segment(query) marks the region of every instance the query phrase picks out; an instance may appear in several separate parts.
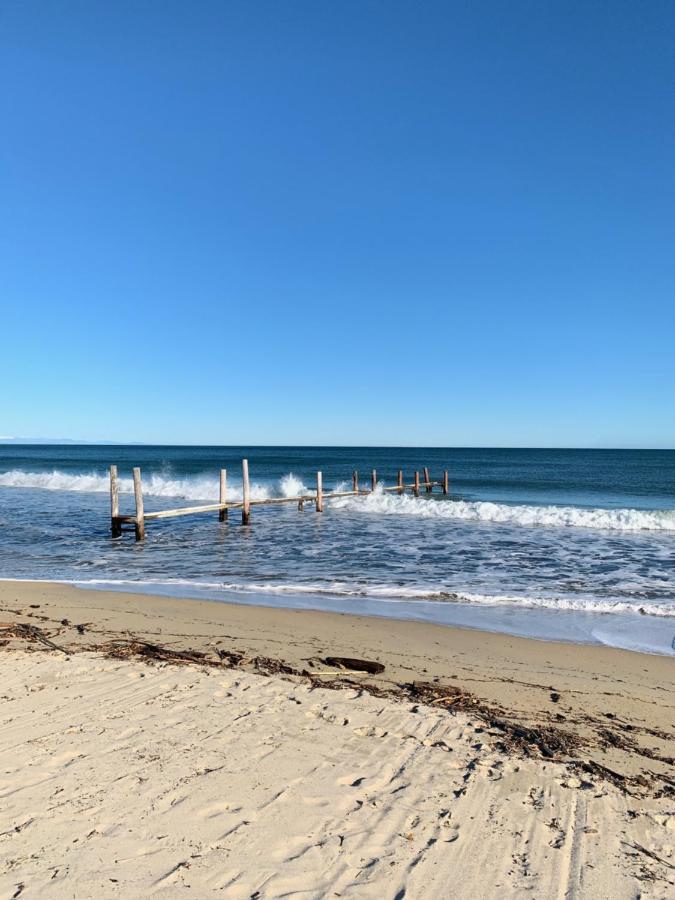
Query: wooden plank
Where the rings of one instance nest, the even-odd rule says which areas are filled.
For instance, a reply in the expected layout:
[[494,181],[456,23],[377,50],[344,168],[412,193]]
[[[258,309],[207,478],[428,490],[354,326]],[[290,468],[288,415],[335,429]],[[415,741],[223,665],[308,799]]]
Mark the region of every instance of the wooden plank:
[[141,475],[141,471],[139,467],[133,467],[133,481],[136,511],[135,522],[135,533],[136,541],[142,541],[145,537],[145,525]]
[[404,492],[403,471],[399,469],[398,472],[398,492],[401,494],[405,493]]
[[[221,508],[219,503],[198,506],[147,512],[144,515],[145,520],[169,518],[216,511]],[[255,500],[250,500],[250,506],[261,506],[276,505],[288,503],[297,503],[316,502],[316,494],[309,494],[294,497],[274,498]],[[353,491],[343,491],[339,492],[323,493],[323,501],[355,495]],[[124,523],[135,523],[135,516],[119,516],[119,522]],[[241,509],[243,505],[242,501],[227,504],[228,509]],[[399,491],[399,485],[381,488],[383,492]],[[405,484],[403,488],[414,488],[414,484]],[[432,484],[440,486],[442,482],[432,482]],[[367,491],[360,491],[360,493],[370,493]]]
[[111,529],[112,537],[119,537],[121,534],[121,524],[119,521],[119,495],[118,470],[116,465],[110,465],[110,489],[111,511]]
[[448,496],[449,490],[449,479],[448,470],[444,471],[442,486],[443,494]]
[[322,472],[318,470],[317,475],[317,481],[316,504],[316,512],[323,512],[323,493],[322,476]]
[[220,491],[219,498],[221,507],[219,511],[219,521],[222,522],[226,520],[228,516],[228,512],[226,504],[227,486],[227,469],[220,469]]
[[419,473],[417,470],[414,475],[414,479],[413,492],[416,497],[419,497],[420,489],[420,478]]
[[249,475],[248,460],[245,458],[242,462],[243,490],[242,517],[242,525],[250,525],[250,490]]

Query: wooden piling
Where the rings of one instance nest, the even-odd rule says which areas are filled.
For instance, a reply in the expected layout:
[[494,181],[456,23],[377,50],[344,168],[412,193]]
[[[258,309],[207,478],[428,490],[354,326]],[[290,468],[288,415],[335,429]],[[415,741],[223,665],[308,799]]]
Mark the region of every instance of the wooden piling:
[[222,522],[228,518],[228,511],[226,505],[227,474],[227,469],[220,469],[220,494],[219,498],[221,506],[219,513],[219,521]]
[[141,476],[141,469],[138,467],[133,467],[133,481],[136,511],[135,522],[135,533],[136,541],[142,541],[145,537],[145,523]]
[[316,512],[323,512],[323,495],[322,476],[322,472],[318,470],[317,475],[317,484],[316,507]]
[[429,471],[428,467],[424,467],[423,472],[425,485],[425,489],[427,493],[432,493],[432,487],[430,481]]
[[110,490],[111,512],[111,529],[112,537],[120,537],[122,532],[121,525],[119,521],[119,496],[118,471],[116,465],[110,465]]
[[242,525],[250,525],[250,488],[249,477],[248,460],[244,459],[242,462],[242,474],[243,494],[242,517]]
[[[323,492],[322,472],[317,472],[317,492],[311,491],[292,497],[270,497],[252,500],[250,486],[248,460],[242,460],[242,501],[227,502],[227,469],[220,470],[220,492],[219,501],[201,505],[144,512],[141,470],[137,466],[133,470],[133,483],[136,514],[119,514],[119,486],[117,466],[110,465],[110,500],[111,530],[114,537],[121,535],[124,526],[134,525],[137,541],[145,539],[145,527],[146,521],[217,512],[221,521],[227,518],[229,509],[242,509],[242,525],[250,525],[251,506],[296,503],[301,511],[307,502],[314,504],[317,512],[323,512],[325,499],[347,497],[369,492],[360,490],[358,471],[353,471],[352,490]],[[414,483],[405,484],[403,470],[398,470],[396,484],[387,487],[382,482],[378,489],[377,472],[373,468],[371,476],[371,489],[387,493],[392,492],[403,494],[411,487],[414,495],[419,498],[422,485],[419,471],[414,472]],[[449,495],[449,475],[446,469],[441,481],[431,481],[428,469],[424,467],[424,488],[430,492],[437,486],[441,488],[445,496]]]

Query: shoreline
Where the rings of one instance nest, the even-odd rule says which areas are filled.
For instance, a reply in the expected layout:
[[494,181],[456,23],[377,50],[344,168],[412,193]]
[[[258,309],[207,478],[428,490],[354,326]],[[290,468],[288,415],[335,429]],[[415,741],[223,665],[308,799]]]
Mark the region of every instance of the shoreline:
[[[443,627],[464,629],[528,640],[618,649],[650,655],[672,657],[675,652],[675,640],[664,626],[669,617],[645,613],[640,610],[616,612],[536,605],[530,606],[506,603],[484,604],[460,598],[451,603],[421,599],[358,597],[359,611],[352,610],[353,599],[322,595],[320,603],[313,592],[283,593],[281,603],[273,602],[278,593],[252,589],[238,591],[234,587],[184,582],[115,580],[99,579],[92,581],[1,577],[0,583],[56,584],[80,590],[132,594],[239,606],[246,605],[275,609],[319,612],[407,622],[416,622]],[[633,626],[639,621],[641,639],[636,638]]]
[[[668,657],[602,646],[545,641],[468,628],[349,614],[176,598],[159,595],[82,588],[56,582],[1,581],[0,612],[5,630],[3,649],[27,648],[26,634],[11,633],[11,626],[37,627],[48,640],[69,652],[86,651],[110,652],[112,644],[150,643],[176,653],[201,654],[202,665],[226,663],[256,671],[255,660],[265,660],[278,671],[285,669],[323,683],[357,683],[367,690],[410,699],[416,685],[428,685],[427,691],[456,695],[460,707],[504,724],[510,729],[529,729],[562,737],[560,757],[638,793],[675,792],[671,759],[675,716],[675,668]],[[325,663],[326,657],[353,657],[381,663],[385,670],[378,674],[338,672]],[[531,747],[521,740],[521,751],[541,756],[541,742],[534,736]],[[29,647],[47,649],[38,642],[28,641]]]

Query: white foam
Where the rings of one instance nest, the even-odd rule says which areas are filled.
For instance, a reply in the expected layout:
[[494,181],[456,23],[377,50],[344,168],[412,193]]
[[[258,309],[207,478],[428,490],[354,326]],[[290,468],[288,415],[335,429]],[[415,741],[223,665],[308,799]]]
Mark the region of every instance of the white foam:
[[[26,472],[16,469],[0,474],[0,486],[8,487],[92,493],[109,492],[109,476],[95,473],[85,474],[73,474],[55,470],[51,472]],[[183,499],[217,501],[219,496],[219,479],[206,477],[175,478],[155,473],[143,475],[143,492],[146,496],[179,498]],[[281,479],[278,485],[264,485],[253,482],[251,486],[251,499],[266,499],[277,496],[294,496],[308,491],[300,479],[290,473]],[[241,482],[228,478],[228,497],[234,501],[242,499]],[[119,479],[119,492],[133,494],[133,480],[123,477]]]
[[[675,510],[606,509],[563,506],[512,505],[485,501],[438,500],[386,493],[379,487],[374,493],[358,497],[340,498],[330,501],[333,506],[363,513],[413,516],[440,519],[486,522],[535,527],[575,527],[619,531],[675,531]],[[0,474],[0,486],[94,493],[109,492],[108,474],[86,473],[73,474],[56,470],[50,472],[27,472],[16,469]],[[190,500],[217,502],[219,494],[219,483],[216,477],[195,476],[186,478],[176,478],[152,472],[143,478],[143,491],[147,496],[180,498]],[[294,474],[288,473],[276,484],[251,483],[251,499],[267,499],[273,497],[290,497],[313,492]],[[228,494],[234,502],[241,499],[241,483],[228,478]],[[133,493],[132,478],[119,478],[120,493]],[[335,490],[343,489],[345,485],[339,484]]]
[[368,513],[414,516],[438,519],[461,520],[479,522],[490,522],[526,526],[577,527],[619,531],[645,530],[658,531],[675,531],[675,510],[607,509],[549,505],[545,506],[501,504],[487,501],[461,501],[435,500],[407,495],[386,494],[379,489],[373,493],[362,497],[336,499],[333,504],[341,508]]
[[[367,585],[340,581],[324,582],[284,582],[280,583],[204,581],[175,578],[132,580],[100,578],[81,580],[69,580],[65,582],[84,587],[125,587],[131,590],[151,587],[184,588],[194,590],[253,595],[296,595],[329,596],[341,598],[359,598],[388,601],[467,604],[492,607],[510,607],[574,612],[650,616],[668,618],[675,617],[675,602],[658,602],[648,601],[636,603],[614,598],[580,597],[543,597],[523,595],[487,595],[470,592],[435,590],[429,586],[409,587],[387,584]],[[28,579],[50,583],[50,579]],[[21,579],[0,578],[1,582]]]

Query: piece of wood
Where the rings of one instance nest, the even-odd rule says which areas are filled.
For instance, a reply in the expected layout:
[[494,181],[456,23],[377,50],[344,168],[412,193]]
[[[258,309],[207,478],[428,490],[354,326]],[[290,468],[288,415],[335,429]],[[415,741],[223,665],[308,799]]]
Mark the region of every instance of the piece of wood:
[[371,475],[371,490],[374,492],[377,486],[377,474],[375,469],[373,469]]
[[244,459],[242,462],[242,481],[243,491],[242,514],[242,525],[250,525],[250,490],[249,473],[248,460]]
[[317,482],[316,505],[316,512],[323,512],[323,493],[322,476],[322,472],[318,470],[317,475]]
[[304,499],[301,497],[298,501],[298,510],[303,512],[304,508]]
[[340,669],[345,669],[368,673],[369,674],[381,674],[385,669],[385,665],[379,662],[354,658],[344,657],[335,657],[329,656],[322,661],[328,665]]
[[122,532],[121,525],[119,521],[119,495],[118,470],[116,465],[110,465],[110,489],[111,511],[111,529],[112,537],[120,537]]
[[354,469],[352,479],[352,485],[353,493],[359,494],[359,480],[358,471]]
[[136,511],[135,522],[135,533],[136,541],[142,541],[145,537],[145,523],[141,475],[141,469],[138,467],[133,467],[133,481]]
[[399,494],[403,494],[404,490],[403,471],[398,469],[398,486],[397,484]]
[[[144,516],[145,520],[160,519],[178,517],[216,511],[220,509],[220,503],[148,512]],[[288,503],[299,503],[314,502],[317,496],[314,493],[295,497],[269,498],[250,501],[250,506],[267,505],[276,505]],[[323,494],[324,499],[348,497],[353,495],[353,491],[332,492]],[[119,515],[119,522],[125,524],[135,522],[135,515]],[[242,502],[228,503],[228,509],[240,509],[244,506]],[[398,485],[379,488],[384,492],[400,491]],[[404,485],[404,489],[414,488],[414,484]],[[431,482],[435,485],[440,486],[442,482]]]
[[220,494],[219,498],[221,507],[219,511],[219,521],[222,522],[226,520],[228,516],[228,512],[226,504],[227,486],[227,469],[220,469]]
[[449,491],[449,479],[448,470],[444,471],[442,486],[443,492],[444,495],[448,495]]
[[424,467],[423,472],[424,477],[425,489],[427,493],[431,493],[432,489],[430,480],[429,471],[428,467]]
[[414,496],[419,497],[420,491],[420,478],[419,473],[417,470],[414,475],[414,483],[413,490]]

